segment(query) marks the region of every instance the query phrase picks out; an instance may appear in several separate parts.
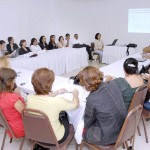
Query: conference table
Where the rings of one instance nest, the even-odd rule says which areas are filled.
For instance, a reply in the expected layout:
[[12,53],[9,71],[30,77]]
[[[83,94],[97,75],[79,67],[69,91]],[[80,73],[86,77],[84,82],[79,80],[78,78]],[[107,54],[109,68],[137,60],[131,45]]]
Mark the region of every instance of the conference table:
[[[127,55],[126,56],[127,47],[125,46],[104,46],[103,52],[103,56],[102,61],[103,63],[110,64],[119,60],[126,57]],[[129,56],[135,54],[137,50],[135,49],[137,48],[129,48]]]
[[49,50],[45,50],[37,51],[36,54],[39,56],[33,57],[29,57],[34,54],[36,52],[32,52],[24,55],[21,55],[15,58],[10,58],[10,63],[12,68],[21,68],[26,70],[33,71],[39,68],[46,67],[54,71],[55,75],[58,75],[70,72],[74,70],[79,69],[88,65],[88,56],[86,50],[86,48],[59,48],[61,49]]
[[[69,100],[72,100],[72,95],[70,92],[74,89],[78,89],[79,91],[79,95],[80,103],[79,108],[78,108],[75,110],[67,111],[69,117],[69,121],[72,125],[73,124],[75,132],[75,138],[77,143],[80,144],[82,140],[82,133],[84,125],[84,121],[83,119],[86,103],[86,97],[88,96],[89,92],[88,93],[85,89],[78,85],[74,85],[72,81],[68,78],[60,77],[61,76],[56,76],[53,86],[52,90],[54,91],[59,89],[61,88],[65,88],[69,91],[69,93],[59,95],[59,97],[63,97]],[[31,77],[33,72],[28,70],[19,69],[15,69],[17,73],[17,77],[16,81],[17,85],[23,92],[31,94],[34,94],[33,85],[32,87],[31,81]],[[126,58],[130,57],[129,56],[116,62],[101,68],[100,69],[104,74],[105,75],[111,75],[115,77],[124,77],[123,64]],[[143,64],[145,66],[146,66],[150,64],[150,59],[147,59],[147,60],[143,62],[139,62],[139,69],[141,69]],[[140,58],[141,56],[140,52],[136,54],[132,55],[132,57],[136,58]]]

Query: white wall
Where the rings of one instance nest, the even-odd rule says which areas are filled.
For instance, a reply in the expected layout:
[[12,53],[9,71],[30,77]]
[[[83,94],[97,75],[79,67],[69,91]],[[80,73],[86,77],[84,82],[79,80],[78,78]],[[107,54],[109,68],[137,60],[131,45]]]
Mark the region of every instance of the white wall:
[[[121,44],[136,43],[138,46],[138,50],[142,50],[146,46],[150,45],[150,34],[134,33],[128,33],[128,9],[133,8],[146,8],[150,7],[150,0],[70,0],[74,2],[75,2],[75,8],[69,8],[69,9],[67,13],[69,14],[69,10],[71,15],[67,15],[67,20],[71,20],[71,18],[75,18],[71,22],[67,23],[74,28],[74,31],[79,33],[82,40],[83,40],[88,43],[89,43],[93,40],[94,40],[95,33],[99,32],[102,34],[103,38],[105,44],[110,44],[116,38],[120,39],[119,40],[117,44]],[[63,12],[63,17],[65,17],[66,15],[66,11]]]
[[127,44],[132,42],[138,44],[139,50],[148,45],[150,45],[150,34],[128,33],[128,8],[147,8],[150,4],[150,0],[12,0],[0,0],[0,12],[1,16],[0,35],[0,39],[6,40],[8,36],[13,36],[18,44],[21,38],[27,39],[28,44],[30,44],[30,39],[35,36],[38,40],[41,35],[47,36],[47,43],[51,34],[55,34],[58,38],[59,34],[64,36],[67,32],[73,36],[74,33],[78,33],[82,41],[89,44],[90,42],[94,40],[95,33],[99,32],[102,34],[103,38],[105,44],[111,43],[115,38],[119,38],[118,44]]
[[0,0],[0,12],[1,16],[0,29],[0,39],[7,41],[7,37],[9,36],[13,36],[15,40],[18,44],[21,39],[26,39],[28,43],[28,45],[30,44],[30,40],[34,37],[38,39],[41,35],[45,35],[47,38],[47,42],[49,41],[49,37],[52,33],[53,34],[59,35],[59,25],[60,27],[59,11],[57,5],[56,0],[12,0]]

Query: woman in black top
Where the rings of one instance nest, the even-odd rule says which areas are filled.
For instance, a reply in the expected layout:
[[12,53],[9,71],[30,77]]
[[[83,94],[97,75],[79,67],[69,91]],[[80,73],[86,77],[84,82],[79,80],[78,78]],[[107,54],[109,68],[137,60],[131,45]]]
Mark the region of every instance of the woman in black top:
[[55,42],[55,35],[51,35],[50,38],[49,46],[49,50],[53,49],[57,49],[58,48]]
[[14,40],[13,37],[8,37],[8,42],[9,42],[6,47],[7,47],[7,50],[10,55],[14,50],[15,50],[19,48],[17,44],[13,42],[15,41]]
[[26,45],[26,40],[21,40],[20,42],[20,46],[21,48],[19,50],[19,55],[22,55],[30,52],[32,51],[28,48],[30,47],[26,47],[27,43]]
[[45,36],[41,36],[39,42],[39,46],[40,46],[42,50],[48,50],[49,49],[47,44],[46,41],[46,37]]

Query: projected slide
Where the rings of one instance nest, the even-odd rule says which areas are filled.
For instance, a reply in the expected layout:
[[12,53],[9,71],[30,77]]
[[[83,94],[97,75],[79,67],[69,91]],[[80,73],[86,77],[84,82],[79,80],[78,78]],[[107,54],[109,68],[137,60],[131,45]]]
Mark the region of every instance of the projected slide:
[[128,12],[128,32],[135,33],[150,33],[150,8],[145,8],[147,9],[129,9]]

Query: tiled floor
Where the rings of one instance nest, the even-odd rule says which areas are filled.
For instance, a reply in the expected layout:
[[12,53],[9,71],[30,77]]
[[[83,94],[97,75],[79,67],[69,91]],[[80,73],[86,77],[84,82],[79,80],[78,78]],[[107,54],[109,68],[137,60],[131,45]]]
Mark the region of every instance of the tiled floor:
[[[141,130],[142,136],[136,135],[135,144],[135,150],[150,150],[150,120],[148,121],[146,121],[146,125],[149,139],[149,143],[147,143],[145,142],[145,138],[142,124],[140,124],[140,128]],[[13,140],[13,141],[10,145],[9,140],[8,136],[7,136],[4,148],[4,150],[19,150],[19,147],[21,140]],[[76,75],[82,68],[81,69],[71,72],[72,73],[61,75],[64,77],[68,77]],[[88,63],[90,64],[89,65],[98,67],[99,68],[105,65],[103,64],[98,64],[97,62],[93,61]],[[4,129],[0,127],[0,145],[1,147],[4,131]],[[69,150],[75,150],[75,144],[74,139],[69,146],[68,149]],[[30,150],[30,146],[25,142],[23,148],[23,150]],[[85,146],[83,150],[88,150],[87,146],[86,148]],[[118,150],[123,150],[122,148],[118,148]]]
[[[150,150],[150,120],[148,121],[146,121],[146,125],[149,139],[149,143],[147,143],[145,142],[145,138],[142,124],[140,124],[140,127],[142,135],[141,136],[137,135],[136,134],[135,143],[135,150]],[[5,143],[4,150],[19,150],[19,146],[21,142],[21,140],[13,140],[13,141],[10,145],[8,135]],[[75,150],[75,144],[74,139],[69,146],[68,149],[69,150]],[[3,128],[0,128],[0,147],[1,145],[3,136],[4,130]],[[23,148],[23,150],[30,150],[30,146],[25,142]],[[87,146],[86,148],[85,146],[83,150],[88,150]],[[118,148],[118,150],[123,150],[122,148]]]

